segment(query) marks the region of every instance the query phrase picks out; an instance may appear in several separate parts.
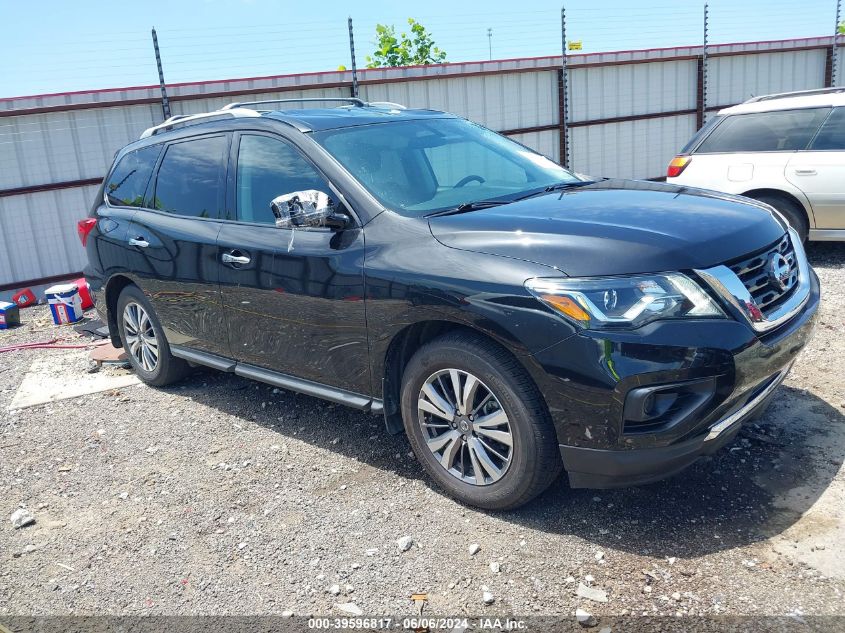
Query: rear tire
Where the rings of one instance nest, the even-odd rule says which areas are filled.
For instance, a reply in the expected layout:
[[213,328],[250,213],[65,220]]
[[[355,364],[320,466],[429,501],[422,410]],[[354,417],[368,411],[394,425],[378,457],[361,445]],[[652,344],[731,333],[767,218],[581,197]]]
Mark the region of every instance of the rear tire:
[[137,286],[128,285],[121,292],[118,299],[116,317],[122,345],[136,374],[145,383],[152,386],[165,386],[179,381],[191,371],[187,362],[172,355],[158,318],[151,304],[142,291]]
[[449,494],[465,504],[489,510],[507,510],[523,505],[544,491],[559,474],[562,467],[555,430],[544,402],[536,386],[524,369],[509,353],[491,342],[465,332],[457,332],[444,335],[422,346],[410,360],[403,374],[401,404],[404,426],[415,455],[431,477]]
[[805,212],[794,202],[786,198],[774,195],[761,194],[753,198],[757,200],[773,207],[785,217],[789,224],[798,234],[802,242],[806,242],[809,230],[808,221]]

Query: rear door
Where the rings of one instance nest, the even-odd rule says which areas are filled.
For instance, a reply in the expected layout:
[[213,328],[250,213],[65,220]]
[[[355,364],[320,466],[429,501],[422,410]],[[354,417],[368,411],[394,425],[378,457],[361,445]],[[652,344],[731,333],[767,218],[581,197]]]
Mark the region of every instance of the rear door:
[[179,345],[224,355],[229,353],[228,337],[219,296],[219,270],[216,241],[221,225],[221,210],[224,204],[226,168],[230,134],[211,134],[172,142],[165,145],[145,207],[136,211],[127,233],[127,242],[133,254],[133,270],[154,307],[170,344]]
[[233,221],[224,223],[218,238],[218,259],[222,264],[220,281],[233,357],[238,361],[362,394],[369,394],[369,372],[363,290],[364,233],[358,225],[338,232],[325,228],[277,228],[270,203],[277,196],[310,189],[320,190],[338,200],[328,182],[295,145],[280,136],[255,132],[235,134],[230,167],[228,206]]
[[116,273],[131,272],[139,263],[136,258],[138,251],[127,243],[131,221],[142,206],[163,146],[158,144],[141,148],[124,154],[116,163],[104,184],[103,190],[104,204],[102,199],[97,201],[98,230],[94,235],[94,239],[89,248],[90,261],[101,269],[104,281]]
[[829,108],[808,108],[801,109],[730,115],[726,117],[696,149],[690,163],[679,178],[671,181],[731,193],[739,193],[760,187],[775,187],[783,183],[787,166],[795,152],[806,148],[830,110]]
[[817,229],[845,229],[845,107],[839,107],[834,110],[823,124],[807,150],[796,153],[791,159],[787,167],[786,176],[793,184],[805,193],[812,207]]

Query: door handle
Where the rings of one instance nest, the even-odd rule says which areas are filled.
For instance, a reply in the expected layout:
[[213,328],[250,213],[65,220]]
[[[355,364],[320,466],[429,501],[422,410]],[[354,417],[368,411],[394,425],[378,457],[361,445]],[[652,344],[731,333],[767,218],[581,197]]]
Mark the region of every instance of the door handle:
[[794,172],[797,175],[801,176],[816,175],[817,173],[818,172],[814,169],[809,168],[807,169],[795,169]]
[[142,236],[137,236],[139,237],[129,239],[128,242],[129,245],[136,246],[142,248],[146,248],[149,246],[149,242],[145,240]]
[[221,259],[223,263],[232,264],[237,264],[242,265],[249,264],[251,260],[250,257],[242,255],[236,255],[233,253],[237,253],[240,251],[233,251],[222,254]]

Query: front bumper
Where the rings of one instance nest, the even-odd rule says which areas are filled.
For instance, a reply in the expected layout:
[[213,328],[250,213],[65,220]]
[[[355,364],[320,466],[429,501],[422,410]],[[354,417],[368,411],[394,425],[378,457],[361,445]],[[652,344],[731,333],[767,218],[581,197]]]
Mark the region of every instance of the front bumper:
[[[605,488],[643,484],[669,477],[733,440],[744,422],[765,406],[790,369],[797,355],[809,341],[814,328],[820,293],[817,276],[811,272],[810,296],[798,314],[777,329],[764,334],[756,333],[746,324],[732,320],[657,322],[634,331],[609,333],[581,332],[533,357],[539,366],[533,375],[545,397],[556,428],[562,459],[573,488]],[[635,432],[626,420],[626,399],[632,391],[654,386],[694,384],[703,381],[712,383],[712,396],[692,413],[661,427]]]
[[663,447],[634,450],[606,450],[560,445],[561,455],[569,477],[570,486],[574,488],[610,488],[646,484],[669,477],[686,468],[696,461],[699,457],[713,453],[733,440],[743,423],[766,405],[791,368],[791,364],[768,380],[750,395],[741,406],[708,429],[707,435],[701,434],[690,440]]

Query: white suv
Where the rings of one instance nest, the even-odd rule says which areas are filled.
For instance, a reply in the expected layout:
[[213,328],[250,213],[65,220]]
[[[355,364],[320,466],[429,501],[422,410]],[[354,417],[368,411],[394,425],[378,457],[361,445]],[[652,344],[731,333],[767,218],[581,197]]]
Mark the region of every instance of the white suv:
[[667,174],[667,182],[744,195],[772,205],[784,215],[804,240],[845,240],[845,87],[757,97],[739,105],[722,110],[703,127],[670,163]]

